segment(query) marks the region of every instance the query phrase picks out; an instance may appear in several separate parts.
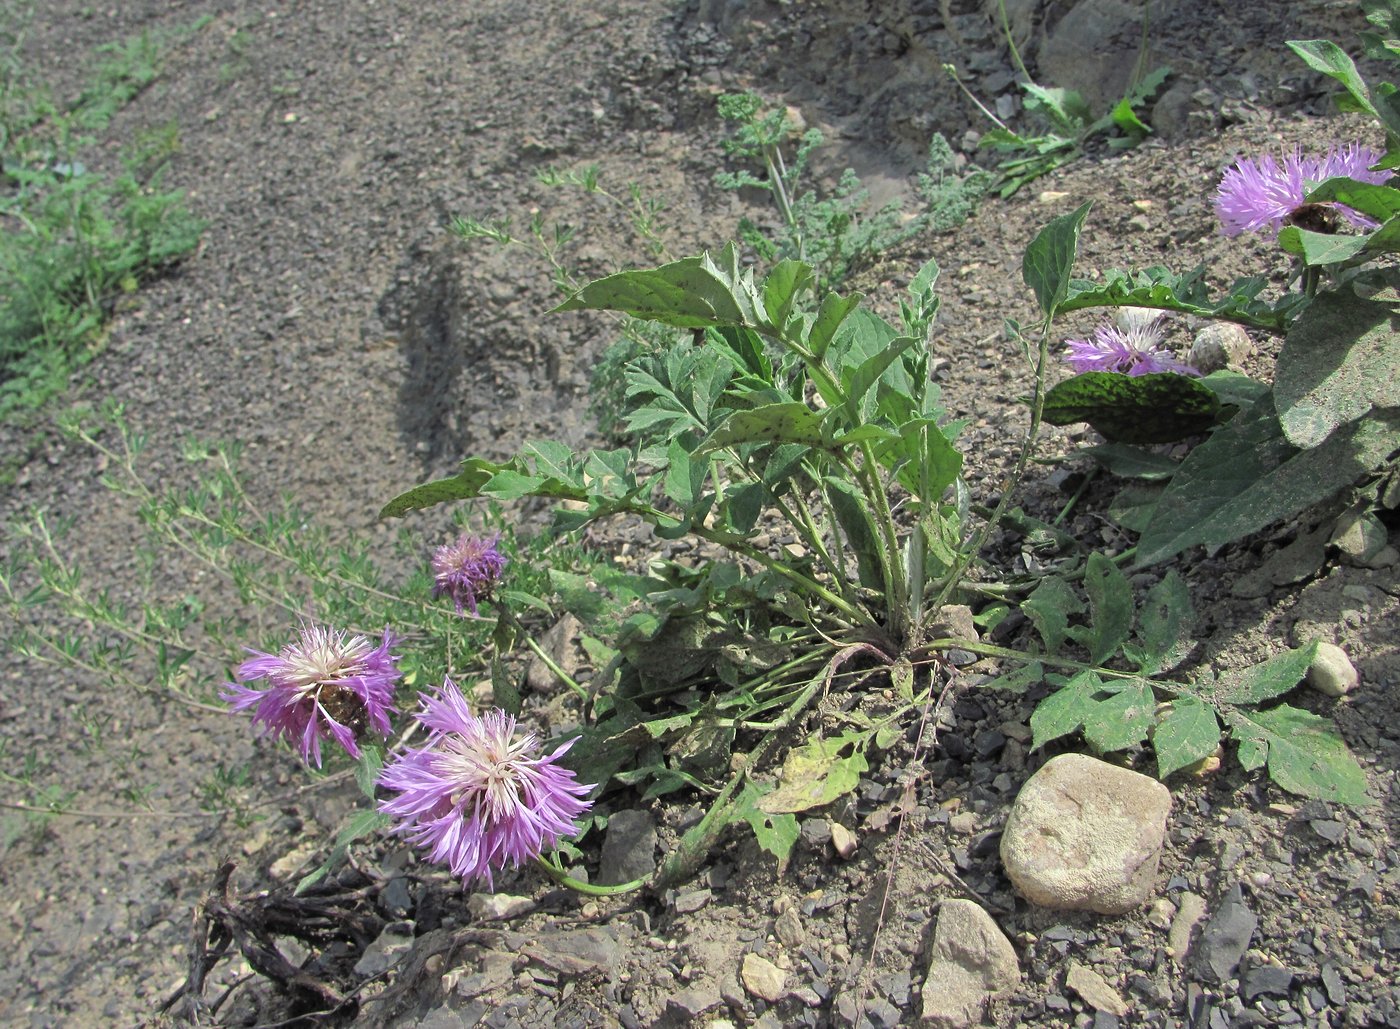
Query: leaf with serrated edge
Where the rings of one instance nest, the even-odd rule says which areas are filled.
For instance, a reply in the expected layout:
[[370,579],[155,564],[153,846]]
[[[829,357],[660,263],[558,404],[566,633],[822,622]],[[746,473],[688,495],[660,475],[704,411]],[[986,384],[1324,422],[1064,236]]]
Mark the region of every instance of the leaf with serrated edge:
[[1032,749],[1037,749],[1054,740],[1078,730],[1094,712],[1094,694],[1102,689],[1103,683],[1095,673],[1086,671],[1078,674],[1056,692],[1040,702],[1029,722],[1033,732]]
[[1021,605],[1021,609],[1036,627],[1045,645],[1047,654],[1060,651],[1066,637],[1069,616],[1083,611],[1082,603],[1072,589],[1058,576],[1048,576],[1043,579]]
[[1132,626],[1133,616],[1132,592],[1127,580],[1113,562],[1102,554],[1096,552],[1090,555],[1085,569],[1084,586],[1089,602],[1089,627],[1071,634],[1090,651],[1090,664],[1101,665],[1112,657],[1127,638]]
[[1194,646],[1190,636],[1195,616],[1191,603],[1189,589],[1176,570],[1172,569],[1150,589],[1139,610],[1137,634],[1139,645],[1132,653],[1125,652],[1143,674],[1151,675],[1170,670],[1184,660]]
[[1152,741],[1158,764],[1158,778],[1164,780],[1173,773],[1213,754],[1220,743],[1221,729],[1214,709],[1194,696],[1186,695],[1177,698],[1171,702],[1166,714],[1158,721],[1152,733]]
[[764,789],[750,780],[744,784],[743,790],[735,802],[735,808],[730,825],[742,821],[749,825],[762,849],[776,857],[781,868],[785,866],[800,832],[798,821],[792,813],[774,814],[761,810],[758,805],[764,793]]
[[1010,670],[982,684],[980,688],[999,689],[1019,693],[1025,692],[1029,687],[1040,682],[1044,676],[1044,670],[1040,662],[1031,662],[1024,664],[1017,664]]
[[1306,797],[1360,806],[1374,803],[1366,794],[1367,783],[1365,774],[1340,737],[1331,730],[1331,721],[1285,704],[1266,710],[1229,709],[1225,716],[1234,736],[1241,740],[1242,755],[1247,742],[1252,746],[1254,756],[1265,755],[1270,778],[1285,790]]
[[1236,705],[1257,705],[1287,693],[1299,684],[1315,659],[1318,645],[1314,642],[1305,647],[1284,652],[1241,671],[1229,673],[1222,677],[1215,695],[1220,702]]
[[766,814],[794,813],[824,806],[858,787],[861,773],[868,771],[868,763],[862,750],[856,745],[848,756],[840,752],[853,744],[850,738],[843,736],[832,739],[817,738],[789,752],[783,763],[778,786],[759,801],[758,808]]
[[1109,753],[1126,749],[1146,739],[1154,719],[1156,705],[1152,690],[1146,682],[1138,681],[1128,685],[1111,696],[1094,704],[1084,719],[1083,729],[1086,742],[1099,753]]

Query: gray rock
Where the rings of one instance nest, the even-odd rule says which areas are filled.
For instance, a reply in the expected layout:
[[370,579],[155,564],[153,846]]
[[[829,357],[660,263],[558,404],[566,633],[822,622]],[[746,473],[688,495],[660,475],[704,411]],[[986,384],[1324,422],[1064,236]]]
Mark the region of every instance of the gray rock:
[[[584,628],[580,620],[570,613],[566,614],[537,641],[540,647],[564,672],[577,681],[578,673],[589,665],[588,659],[580,643]],[[540,693],[552,693],[561,681],[544,660],[537,655],[533,655],[526,668],[526,682],[531,689]]]
[[657,834],[654,819],[648,812],[636,810],[614,812],[609,818],[600,856],[597,882],[601,885],[617,885],[649,877],[655,869],[654,855],[657,844]]
[[1010,811],[999,849],[1006,873],[1019,893],[1032,903],[1052,909],[1092,911],[1103,914],[1123,914],[1143,904],[1150,895],[1159,864],[1171,799],[1166,788],[1151,778],[1083,755],[1067,754],[1051,759],[1023,786]]
[[1286,969],[1274,965],[1264,964],[1250,969],[1243,979],[1243,993],[1246,1001],[1253,1001],[1257,996],[1264,995],[1287,997],[1292,986],[1294,975]]
[[[1081,92],[1095,116],[1111,107],[1126,93],[1136,60],[1142,22],[1142,6],[1129,0],[1079,0],[1053,27],[1037,55],[1038,80]],[[1152,19],[1171,19],[1176,2],[1163,0],[1152,7]]]
[[1316,691],[1332,697],[1341,697],[1357,686],[1359,682],[1358,674],[1345,652],[1338,645],[1319,641],[1316,655],[1307,672],[1307,682]]
[[723,1004],[723,1000],[717,987],[713,985],[698,985],[677,992],[666,999],[668,1012],[688,1018],[697,1018],[706,1012]]
[[365,977],[377,975],[395,966],[412,947],[414,942],[414,922],[395,922],[388,924],[377,938],[369,945],[354,967],[355,974]]
[[928,972],[922,991],[922,1024],[940,1029],[962,1029],[980,1023],[986,1005],[992,1000],[1009,994],[1019,982],[1020,971],[1016,953],[997,925],[981,907],[972,901],[956,899],[943,901],[939,908]]
[[565,975],[579,975],[600,971],[613,972],[618,967],[620,947],[613,930],[602,928],[583,929],[541,933],[522,948],[522,953],[533,962]]
[[1195,954],[1195,963],[1201,976],[1221,984],[1231,977],[1248,947],[1258,923],[1257,917],[1245,903],[1240,884],[1236,883],[1226,895],[1219,908],[1203,929]]

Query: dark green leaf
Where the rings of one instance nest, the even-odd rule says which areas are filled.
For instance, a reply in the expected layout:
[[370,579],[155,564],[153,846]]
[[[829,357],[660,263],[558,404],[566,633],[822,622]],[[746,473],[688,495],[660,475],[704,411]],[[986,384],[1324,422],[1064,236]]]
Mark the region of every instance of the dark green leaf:
[[1368,241],[1367,236],[1342,235],[1318,232],[1290,225],[1283,228],[1278,235],[1279,246],[1285,251],[1300,257],[1305,265],[1315,267],[1346,262],[1365,252]]
[[423,509],[442,503],[480,497],[481,487],[505,466],[497,464],[478,458],[471,458],[463,462],[463,470],[454,476],[429,482],[409,490],[390,501],[380,512],[379,518],[400,517],[411,511]]
[[758,805],[767,790],[751,780],[744,783],[743,790],[735,800],[731,824],[742,821],[750,826],[761,849],[775,856],[781,866],[785,866],[800,832],[796,816],[792,814],[770,814],[762,811]]
[[1300,452],[1286,441],[1268,397],[1228,422],[1189,454],[1159,502],[1138,544],[1136,567],[1143,567],[1167,559],[1194,545],[1221,546],[1296,514],[1381,465],[1400,444],[1400,411],[1380,412],[1338,430],[1320,446]]
[[1040,231],[1025,252],[1022,265],[1023,280],[1034,292],[1041,311],[1048,317],[1052,318],[1067,295],[1074,263],[1077,255],[1079,235],[1092,203],[1086,202],[1073,212],[1054,219]]
[[1178,462],[1164,455],[1144,450],[1135,446],[1119,443],[1107,443],[1083,448],[1077,453],[1091,458],[1109,472],[1119,477],[1155,481],[1169,479],[1179,467]]
[[1356,109],[1370,114],[1380,120],[1382,115],[1371,104],[1367,87],[1358,72],[1352,59],[1339,46],[1328,40],[1290,40],[1285,43],[1306,63],[1315,70],[1340,82],[1347,91]]
[[1173,773],[1213,754],[1220,744],[1221,730],[1215,711],[1195,696],[1185,695],[1172,700],[1167,712],[1155,726],[1152,736],[1158,767],[1158,777],[1164,780]]
[[1214,393],[1191,377],[1167,372],[1133,376],[1115,372],[1087,372],[1070,378],[1053,387],[1045,396],[1044,419],[1050,424],[1060,426],[1086,421],[1110,440],[1129,443],[1153,443],[1172,442],[1209,429],[1216,419],[1220,405]]
[[[818,312],[807,339],[807,349],[818,362],[823,358],[845,319],[855,310],[863,298],[862,294],[856,293],[843,297],[835,293],[829,293],[822,299]],[[827,397],[829,403],[835,403],[839,401]]]
[[794,401],[766,405],[734,413],[697,447],[695,454],[708,453],[721,448],[749,443],[798,443],[810,446],[819,446],[822,442],[822,417],[802,403]]
[[1006,690],[1020,694],[1043,680],[1044,674],[1043,666],[1037,661],[1017,663],[1008,671],[982,684],[980,688]]
[[856,558],[858,574],[861,584],[869,589],[882,591],[886,588],[880,558],[882,544],[870,515],[870,504],[861,492],[842,479],[828,478],[824,480],[831,510],[846,539],[847,546]]
[[1138,482],[1128,484],[1118,490],[1110,502],[1106,514],[1113,523],[1130,532],[1141,534],[1151,522],[1158,503],[1165,490],[1165,485],[1161,483]]
[[1391,186],[1375,184],[1344,177],[1334,177],[1322,183],[1306,197],[1308,202],[1338,202],[1383,223],[1400,212],[1400,190]]
[[1133,619],[1133,605],[1131,588],[1122,573],[1109,558],[1096,552],[1090,555],[1085,570],[1084,585],[1089,601],[1089,625],[1072,633],[1077,641],[1089,651],[1091,664],[1101,665],[1114,655],[1129,635]]
[[781,329],[790,317],[797,299],[814,285],[815,278],[812,268],[803,262],[791,260],[783,260],[773,267],[764,280],[762,286],[763,301],[770,324]]
[[730,242],[714,259],[707,253],[651,269],[624,271],[590,282],[554,310],[612,310],[682,328],[741,326],[751,328],[772,328],[767,312],[754,284],[751,271],[741,269],[736,246]]
[[1294,445],[1305,448],[1320,444],[1341,425],[1353,421],[1374,408],[1400,407],[1400,333],[1397,329],[1395,309],[1387,304],[1363,300],[1351,293],[1327,292],[1318,295],[1298,318],[1285,341],[1276,365],[1274,393],[1276,406],[1285,435]]
[[1243,408],[1250,407],[1271,390],[1267,384],[1230,370],[1220,370],[1206,375],[1198,381],[1213,391],[1222,404]]

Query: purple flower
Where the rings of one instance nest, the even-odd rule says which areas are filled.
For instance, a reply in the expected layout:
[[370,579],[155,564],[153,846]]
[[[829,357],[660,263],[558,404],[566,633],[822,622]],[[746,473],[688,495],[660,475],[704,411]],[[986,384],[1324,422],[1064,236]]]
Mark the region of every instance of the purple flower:
[[480,717],[474,715],[456,685],[447,679],[436,696],[425,695],[417,719],[432,732],[423,748],[404,751],[381,773],[378,783],[399,795],[380,804],[380,810],[400,822],[393,830],[429,852],[429,860],[444,864],[466,882],[483,878],[491,887],[493,871],[510,863],[517,866],[577,831],[572,821],[591,806],[582,798],[594,787],[577,783],[574,772],[555,764],[575,741],[568,741],[546,757],[536,757],[540,744],[532,732],[515,739],[515,719],[496,709]]
[[[266,734],[281,736],[298,746],[304,761],[321,767],[321,738],[333,738],[353,757],[359,758],[358,740],[369,727],[387,737],[395,684],[400,674],[395,667],[398,657],[388,652],[398,641],[387,628],[378,647],[361,635],[350,637],[343,631],[302,623],[298,638],[275,655],[249,649],[254,656],[241,664],[235,673],[237,682],[226,682],[222,697],[236,711],[253,709],[252,722]],[[260,691],[241,684],[265,678],[268,687]]]
[[1132,377],[1159,372],[1172,372],[1194,376],[1199,374],[1194,368],[1176,361],[1169,353],[1160,349],[1164,339],[1163,317],[1154,311],[1135,308],[1124,308],[1120,312],[1118,325],[1106,323],[1096,329],[1092,340],[1067,339],[1065,360],[1077,374],[1091,371],[1124,372]]
[[500,536],[480,537],[464,534],[452,543],[439,547],[434,554],[432,564],[435,583],[433,593],[434,597],[444,594],[451,596],[460,615],[467,606],[473,615],[478,614],[478,601],[488,599],[503,573],[508,560],[495,548]]
[[[1306,203],[1308,183],[1318,183],[1331,177],[1342,176],[1373,184],[1385,184],[1390,178],[1389,171],[1370,171],[1368,167],[1382,159],[1380,153],[1360,144],[1354,143],[1340,148],[1333,146],[1325,156],[1303,156],[1298,148],[1279,164],[1271,154],[1257,160],[1241,159],[1223,175],[1214,203],[1225,235],[1232,236],[1265,229],[1271,237]],[[1368,229],[1376,227],[1376,222],[1343,205],[1328,203],[1327,208],[1338,212],[1354,225]]]

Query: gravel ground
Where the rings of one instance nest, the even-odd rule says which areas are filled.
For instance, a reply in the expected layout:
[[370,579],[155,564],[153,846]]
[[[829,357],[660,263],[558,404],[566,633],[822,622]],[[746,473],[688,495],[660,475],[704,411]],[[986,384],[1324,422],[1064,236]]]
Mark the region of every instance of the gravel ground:
[[[880,196],[909,189],[931,129],[964,146],[979,117],[936,68],[955,56],[987,96],[1011,92],[1005,57],[978,3],[920,4],[876,15],[851,0],[793,3],[603,1],[580,8],[534,0],[303,2],[278,11],[233,3],[139,0],[106,9],[50,0],[29,35],[24,56],[70,93],[83,79],[78,55],[119,38],[209,22],[169,50],[163,75],[111,124],[111,144],[174,119],[183,141],[168,178],[210,224],[200,251],[123,305],[105,345],[65,404],[116,400],[150,440],[146,468],[166,483],[191,476],[180,447],[188,435],[241,442],[248,493],[266,503],[290,492],[319,523],[387,545],[397,530],[374,520],[383,500],[474,453],[500,459],[533,435],[587,441],[589,372],[609,338],[605,323],[543,314],[554,302],[547,266],[518,252],[466,247],[445,231],[451,217],[546,214],[599,232],[576,256],[588,274],[634,258],[622,219],[600,198],[542,187],[539,169],[599,164],[605,185],[635,180],[666,202],[667,243],[678,254],[723,242],[749,205],[712,185],[722,132],[712,97],[743,86],[786,101],[833,140],[816,169],[827,178],[852,164]],[[1299,529],[1176,562],[1203,617],[1201,661],[1217,670],[1240,666],[1318,634],[1345,646],[1362,680],[1343,704],[1320,699],[1365,767],[1376,804],[1360,810],[1298,800],[1235,768],[1173,782],[1173,809],[1153,903],[1125,916],[1050,913],[1019,902],[1001,872],[996,848],[1010,799],[1049,754],[1026,752],[1032,699],[963,692],[943,723],[937,750],[918,757],[909,739],[887,754],[850,802],[806,820],[792,862],[780,875],[749,839],[731,838],[690,886],[648,900],[580,900],[523,873],[499,884],[529,906],[503,923],[396,847],[364,854],[355,951],[329,956],[372,977],[386,953],[413,947],[395,977],[363,992],[363,1024],[680,1025],[718,1020],[775,1025],[917,1024],[935,907],[949,895],[979,899],[1017,948],[1023,979],[989,1014],[996,1025],[1400,1025],[1400,840],[1397,836],[1400,588],[1394,571],[1332,565],[1288,588],[1233,589]],[[311,788],[288,753],[251,741],[241,721],[22,659],[9,662],[0,691],[0,740],[11,768],[32,760],[34,783],[73,791],[71,814],[41,823],[9,810],[2,824],[0,1023],[37,1026],[113,1025],[152,1019],[188,975],[193,912],[230,859],[236,896],[256,896],[292,875],[308,847],[323,846],[356,798],[342,780]],[[1324,90],[1282,50],[1284,37],[1353,38],[1357,17],[1347,4],[1178,0],[1153,28],[1154,46],[1180,73],[1162,138],[1127,154],[1094,153],[1007,203],[991,201],[955,232],[916,238],[853,283],[887,304],[928,256],[944,267],[940,377],[954,415],[971,419],[965,439],[975,489],[993,490],[1019,430],[1026,375],[1000,334],[1003,319],[1031,317],[1019,254],[1045,220],[1095,198],[1081,256],[1085,269],[1207,261],[1222,282],[1275,261],[1265,244],[1219,237],[1208,193],[1233,156],[1368,131],[1324,121]],[[121,599],[198,597],[212,610],[238,614],[221,583],[175,554],[143,562],[135,510],[102,488],[103,460],[49,431],[0,429],[0,453],[18,470],[0,502],[8,522],[36,509],[75,522],[63,548],[92,584]],[[684,794],[646,804],[624,793],[607,804],[641,828],[633,849],[672,845],[699,810]],[[286,995],[253,977],[218,1012],[225,1024],[272,1024],[292,1014]],[[216,769],[248,767],[240,795],[261,817],[251,827],[202,813],[198,799]],[[1083,539],[1122,544],[1104,513],[1112,491],[1096,482],[1067,527]],[[1205,926],[1187,961],[1168,952],[1173,912],[1199,902]],[[735,977],[747,952],[772,960],[786,984],[775,1002]],[[1031,475],[1023,507],[1044,514],[1063,507],[1062,478],[1046,468]],[[230,958],[211,972],[209,997],[248,974],[247,963]],[[833,823],[856,833],[848,860],[832,853]],[[1041,40],[1072,5],[1049,5],[1036,19]],[[1116,999],[1090,1000],[1084,969],[1097,973]],[[1217,976],[1233,928],[1243,959]],[[1049,434],[1051,454],[1084,437],[1075,430]],[[412,523],[428,539],[446,524],[436,513]],[[912,778],[911,814],[888,816]],[[234,656],[207,654],[215,677]]]

